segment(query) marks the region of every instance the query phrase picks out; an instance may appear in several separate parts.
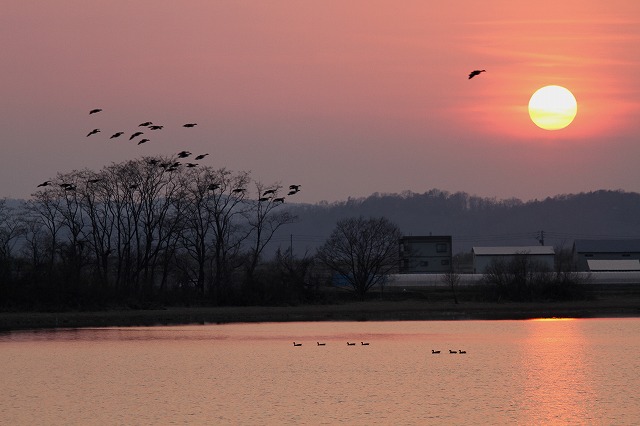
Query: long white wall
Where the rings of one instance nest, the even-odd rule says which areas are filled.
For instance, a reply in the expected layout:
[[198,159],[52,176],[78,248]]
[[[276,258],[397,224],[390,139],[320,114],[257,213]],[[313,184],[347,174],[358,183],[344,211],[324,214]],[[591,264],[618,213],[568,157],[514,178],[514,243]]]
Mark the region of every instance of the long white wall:
[[[388,287],[396,287],[400,288],[409,287],[446,287],[449,285],[444,282],[444,274],[392,274],[385,285]],[[640,284],[640,272],[574,272],[586,284]],[[460,279],[459,286],[465,286],[479,284],[483,278],[483,274],[459,274]]]

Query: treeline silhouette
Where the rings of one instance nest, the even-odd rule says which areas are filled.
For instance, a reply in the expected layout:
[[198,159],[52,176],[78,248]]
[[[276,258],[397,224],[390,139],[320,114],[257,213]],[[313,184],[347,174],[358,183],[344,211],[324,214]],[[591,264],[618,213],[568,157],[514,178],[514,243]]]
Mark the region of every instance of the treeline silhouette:
[[[277,297],[296,300],[304,297],[305,274],[311,262],[279,252],[268,269],[262,261],[264,248],[278,229],[296,219],[283,205],[282,191],[298,192],[278,184],[268,186],[252,179],[249,173],[206,167],[183,167],[174,158],[146,157],[105,167],[99,171],[84,170],[63,174],[40,184],[30,200],[11,205],[4,200],[0,204],[0,304],[6,309],[77,309],[127,305],[141,307],[162,303],[180,303],[245,304]],[[279,291],[270,289],[264,278],[279,283]]]
[[472,246],[531,245],[545,243],[567,254],[576,238],[640,238],[640,193],[604,190],[559,196],[524,202],[517,199],[502,200],[434,189],[423,193],[379,194],[332,203],[303,204],[281,203],[282,194],[296,193],[299,188],[262,184],[247,173],[201,166],[192,168],[177,165],[173,158],[147,157],[102,168],[99,172],[84,170],[59,175],[39,188],[28,201],[0,201],[0,307],[4,309],[83,309],[119,306],[143,307],[164,304],[284,304],[318,300],[324,295],[319,289],[329,275],[318,268],[313,255],[328,238],[339,220],[351,217],[384,217],[396,224],[404,235],[452,235],[455,253],[469,253]]

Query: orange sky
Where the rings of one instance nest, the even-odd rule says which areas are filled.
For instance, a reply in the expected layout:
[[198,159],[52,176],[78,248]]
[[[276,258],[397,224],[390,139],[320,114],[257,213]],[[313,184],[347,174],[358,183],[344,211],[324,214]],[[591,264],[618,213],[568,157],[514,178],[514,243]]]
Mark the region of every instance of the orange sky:
[[[504,0],[434,2],[414,1],[299,1],[55,1],[10,0],[3,3],[0,25],[2,61],[0,65],[0,197],[27,197],[39,182],[74,169],[94,169],[144,155],[170,155],[183,149],[210,153],[206,165],[248,171],[261,182],[302,183],[298,201],[337,200],[380,193],[423,192],[432,188],[503,198],[527,199],[601,189],[640,191],[640,155],[638,110],[640,105],[640,2],[632,0],[539,1],[528,4]],[[534,90],[553,83],[571,89],[578,102],[578,116],[568,128],[552,132],[539,129],[530,121],[526,107]],[[111,132],[130,130],[146,119],[166,126],[145,145],[109,140]],[[476,67],[488,71],[470,81],[466,75]],[[186,133],[180,124],[196,120],[199,126]],[[103,133],[87,138],[85,134],[97,126]],[[88,110],[100,106],[104,112],[89,117]]]

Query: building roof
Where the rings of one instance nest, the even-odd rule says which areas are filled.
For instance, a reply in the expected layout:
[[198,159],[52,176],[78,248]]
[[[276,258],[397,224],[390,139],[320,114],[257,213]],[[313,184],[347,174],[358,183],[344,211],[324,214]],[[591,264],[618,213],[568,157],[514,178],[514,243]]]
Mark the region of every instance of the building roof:
[[583,253],[587,252],[592,253],[617,253],[640,252],[640,239],[576,239],[574,242],[574,251],[578,253]]
[[636,259],[608,260],[588,259],[587,262],[590,271],[640,271],[640,260]]
[[472,250],[475,255],[516,255],[520,254],[535,255],[554,255],[556,250],[551,246],[503,246],[499,247],[473,247]]
[[403,236],[402,235],[401,240],[414,242],[426,242],[447,240],[451,240],[453,236],[449,235],[438,235],[434,236],[430,235],[428,236]]

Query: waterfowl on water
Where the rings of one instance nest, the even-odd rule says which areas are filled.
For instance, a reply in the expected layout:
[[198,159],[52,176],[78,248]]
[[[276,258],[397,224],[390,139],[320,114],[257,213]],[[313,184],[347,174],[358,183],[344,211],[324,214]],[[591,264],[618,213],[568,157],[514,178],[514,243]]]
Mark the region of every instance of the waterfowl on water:
[[441,351],[440,350],[436,351],[437,350],[432,350],[432,354],[440,354]]
[[293,345],[294,346],[302,346],[302,343],[296,343],[294,340]]

